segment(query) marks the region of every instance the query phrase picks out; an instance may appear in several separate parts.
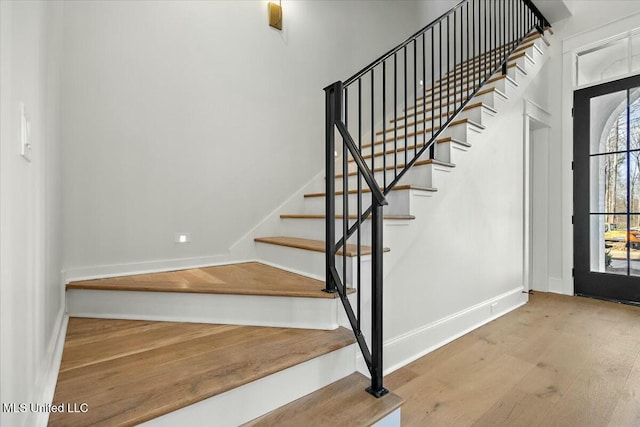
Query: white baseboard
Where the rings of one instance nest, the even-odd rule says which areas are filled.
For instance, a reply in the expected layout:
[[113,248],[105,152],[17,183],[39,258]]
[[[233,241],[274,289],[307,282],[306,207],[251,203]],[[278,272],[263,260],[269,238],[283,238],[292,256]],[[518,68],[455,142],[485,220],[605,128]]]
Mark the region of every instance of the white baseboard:
[[552,277],[548,277],[548,291],[554,293],[568,295],[574,295],[573,289],[567,290],[564,282],[562,278]]
[[[66,314],[65,309],[63,304],[57,317],[55,331],[49,343],[47,351],[49,358],[42,381],[37,390],[37,395],[30,401],[36,403],[52,403],[60,367],[69,318]],[[44,427],[48,425],[49,412],[31,412],[28,417],[26,425],[33,426],[40,426]]]
[[401,335],[385,342],[384,351],[385,368],[384,373],[386,375],[406,365],[493,320],[525,304],[528,300],[528,294],[524,293],[522,286],[518,287],[495,297]]

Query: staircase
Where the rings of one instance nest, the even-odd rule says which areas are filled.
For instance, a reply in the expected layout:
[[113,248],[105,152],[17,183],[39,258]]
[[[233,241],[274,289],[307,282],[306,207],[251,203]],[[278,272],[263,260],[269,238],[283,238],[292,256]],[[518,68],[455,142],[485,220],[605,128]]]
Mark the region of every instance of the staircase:
[[[90,411],[51,413],[50,425],[257,425],[383,425],[399,425],[402,399],[383,387],[382,282],[384,253],[400,249],[427,218],[427,200],[437,200],[438,190],[455,178],[453,171],[473,151],[492,144],[486,130],[499,126],[500,112],[519,102],[524,91],[544,63],[550,29],[535,7],[527,0],[492,1],[466,0],[347,81],[327,87],[327,172],[308,187],[325,190],[305,193],[299,211],[281,214],[278,235],[254,237],[258,261],[172,272],[110,278],[69,283],[67,287],[67,308],[70,319],[54,404],[87,402]],[[443,55],[445,40],[454,40]],[[391,268],[392,259],[384,261],[384,269]]]

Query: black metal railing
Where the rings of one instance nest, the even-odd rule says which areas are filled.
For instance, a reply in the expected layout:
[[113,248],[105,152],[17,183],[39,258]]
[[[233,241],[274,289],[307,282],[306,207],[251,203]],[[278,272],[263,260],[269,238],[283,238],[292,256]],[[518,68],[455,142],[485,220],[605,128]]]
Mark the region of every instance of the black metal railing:
[[[436,140],[495,73],[507,74],[510,68],[509,57],[536,31],[542,34],[550,25],[530,0],[465,0],[345,81],[335,83],[325,88],[326,102],[326,292],[338,292],[371,376],[371,386],[366,390],[377,397],[387,394],[383,384],[383,336],[382,329],[383,267],[383,206],[387,205],[386,196],[419,159],[435,161]],[[355,288],[355,310],[349,296],[349,288]],[[336,146],[337,136],[342,142],[342,149]],[[370,228],[363,227],[370,219]],[[362,309],[366,302],[370,310]],[[362,286],[368,280],[370,287]]]

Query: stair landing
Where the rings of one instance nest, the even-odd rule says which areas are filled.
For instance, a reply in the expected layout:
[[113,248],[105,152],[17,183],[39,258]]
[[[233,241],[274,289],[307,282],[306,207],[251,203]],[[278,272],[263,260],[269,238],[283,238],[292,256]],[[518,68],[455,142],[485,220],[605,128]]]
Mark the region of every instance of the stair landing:
[[70,317],[140,320],[278,327],[293,327],[309,329],[335,329],[338,325],[338,295],[324,292],[325,282],[256,262],[235,264],[175,271],[71,282],[66,286],[67,311]]
[[[89,407],[87,413],[50,413],[50,426],[124,426],[135,425],[223,393],[299,364],[349,346],[354,342],[351,332],[343,328],[330,331],[226,325],[99,319],[70,318],[53,404],[86,403]],[[223,420],[209,419],[213,425],[223,425]]]
[[316,280],[256,262],[243,263],[159,273],[143,274],[102,279],[88,280],[72,282],[67,285],[68,290],[79,289],[90,290],[133,291],[191,293],[242,295],[275,296],[304,297],[313,298],[334,298],[336,295],[323,292],[324,282]]

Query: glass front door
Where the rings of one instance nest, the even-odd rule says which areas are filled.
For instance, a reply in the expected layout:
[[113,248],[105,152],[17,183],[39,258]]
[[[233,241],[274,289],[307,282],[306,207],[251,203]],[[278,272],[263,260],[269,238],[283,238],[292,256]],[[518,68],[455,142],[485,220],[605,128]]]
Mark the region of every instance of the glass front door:
[[574,93],[574,275],[576,293],[620,301],[640,303],[640,76],[632,77],[579,90]]

